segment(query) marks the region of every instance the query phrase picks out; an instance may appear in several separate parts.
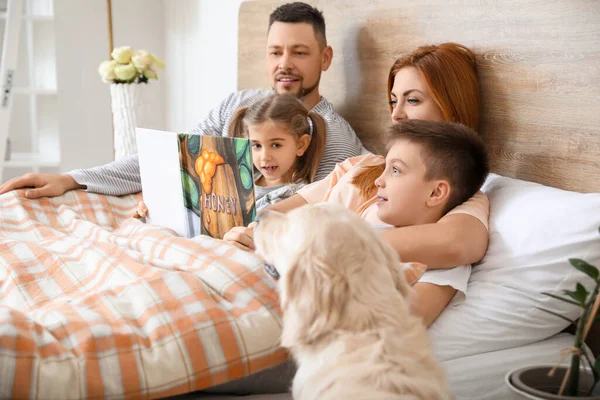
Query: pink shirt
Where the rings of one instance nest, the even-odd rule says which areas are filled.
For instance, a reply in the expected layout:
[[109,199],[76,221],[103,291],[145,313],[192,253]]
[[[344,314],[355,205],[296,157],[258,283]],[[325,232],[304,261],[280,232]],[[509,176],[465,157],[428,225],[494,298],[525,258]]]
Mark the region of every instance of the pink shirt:
[[[379,230],[392,227],[381,222],[377,216],[376,196],[365,201],[362,197],[358,188],[351,183],[353,179],[364,167],[382,164],[382,157],[371,154],[367,154],[348,159],[336,165],[335,169],[323,180],[315,182],[300,189],[297,193],[309,203],[324,202],[324,201],[337,203],[356,213]],[[489,206],[489,201],[486,195],[480,191],[467,201],[451,210],[447,215],[459,213],[471,215],[479,220],[488,230]]]

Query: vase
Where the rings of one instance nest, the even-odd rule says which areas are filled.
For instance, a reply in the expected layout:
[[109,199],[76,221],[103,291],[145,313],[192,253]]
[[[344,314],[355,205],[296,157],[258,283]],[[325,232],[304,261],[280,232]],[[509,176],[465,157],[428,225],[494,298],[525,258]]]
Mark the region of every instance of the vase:
[[581,367],[580,371],[579,396],[569,396],[557,394],[561,385],[568,366],[559,366],[552,377],[548,376],[548,372],[555,366],[551,365],[540,365],[518,368],[509,372],[505,377],[506,382],[511,389],[529,399],[544,400],[591,400],[600,398],[600,387],[597,387],[589,394],[593,380],[593,376],[590,369]]
[[144,126],[143,125],[147,108],[147,84],[143,83],[119,84],[110,84],[111,98],[111,103],[113,119],[114,143],[114,152],[115,160],[118,160],[126,156],[137,153],[135,128]]

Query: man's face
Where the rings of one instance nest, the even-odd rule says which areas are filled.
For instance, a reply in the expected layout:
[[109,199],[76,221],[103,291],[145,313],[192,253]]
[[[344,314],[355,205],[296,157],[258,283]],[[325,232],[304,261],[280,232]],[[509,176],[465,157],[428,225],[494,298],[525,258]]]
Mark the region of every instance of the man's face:
[[308,96],[318,96],[318,88],[321,72],[328,69],[332,59],[332,49],[328,46],[323,48],[316,36],[312,25],[308,23],[290,23],[276,22],[271,25],[267,40],[267,69],[272,78],[273,89],[278,93],[290,93],[302,99]]

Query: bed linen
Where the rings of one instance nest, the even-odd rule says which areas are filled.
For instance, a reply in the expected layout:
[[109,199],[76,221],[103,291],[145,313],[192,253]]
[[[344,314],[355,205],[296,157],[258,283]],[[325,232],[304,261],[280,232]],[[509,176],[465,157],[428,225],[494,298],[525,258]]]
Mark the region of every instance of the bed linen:
[[192,392],[237,378],[287,360],[287,354],[278,347],[281,319],[275,283],[264,271],[261,259],[216,240],[201,236],[191,241],[177,237],[172,231],[144,224],[130,217],[141,197],[137,195],[116,197],[73,191],[57,198],[29,200],[12,191],[0,197],[0,398],[157,398]]
[[[512,348],[448,360],[442,363],[446,370],[449,382],[457,400],[523,400],[522,396],[511,391],[505,383],[505,376],[508,371],[522,366],[538,364],[554,364],[558,361],[560,350],[571,346],[575,337],[565,332],[557,335],[542,341]],[[292,400],[291,393],[253,395],[245,396],[212,395],[192,393],[182,396],[178,396],[176,400],[193,400],[197,399],[210,400],[235,400],[239,399],[252,400]]]

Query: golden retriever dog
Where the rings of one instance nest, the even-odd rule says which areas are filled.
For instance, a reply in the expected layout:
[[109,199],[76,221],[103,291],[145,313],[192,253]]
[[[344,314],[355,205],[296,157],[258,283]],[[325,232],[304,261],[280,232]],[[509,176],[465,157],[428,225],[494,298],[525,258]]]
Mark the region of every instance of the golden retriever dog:
[[411,315],[408,302],[411,291],[404,274],[407,264],[400,263],[397,253],[361,218],[342,207],[325,203],[300,207],[286,215],[267,211],[259,215],[254,235],[257,251],[279,275],[280,300],[284,315],[281,345],[290,350],[299,367],[292,383],[293,398],[297,400],[408,399],[436,400],[453,398],[443,370],[434,357],[425,327],[420,319]]

